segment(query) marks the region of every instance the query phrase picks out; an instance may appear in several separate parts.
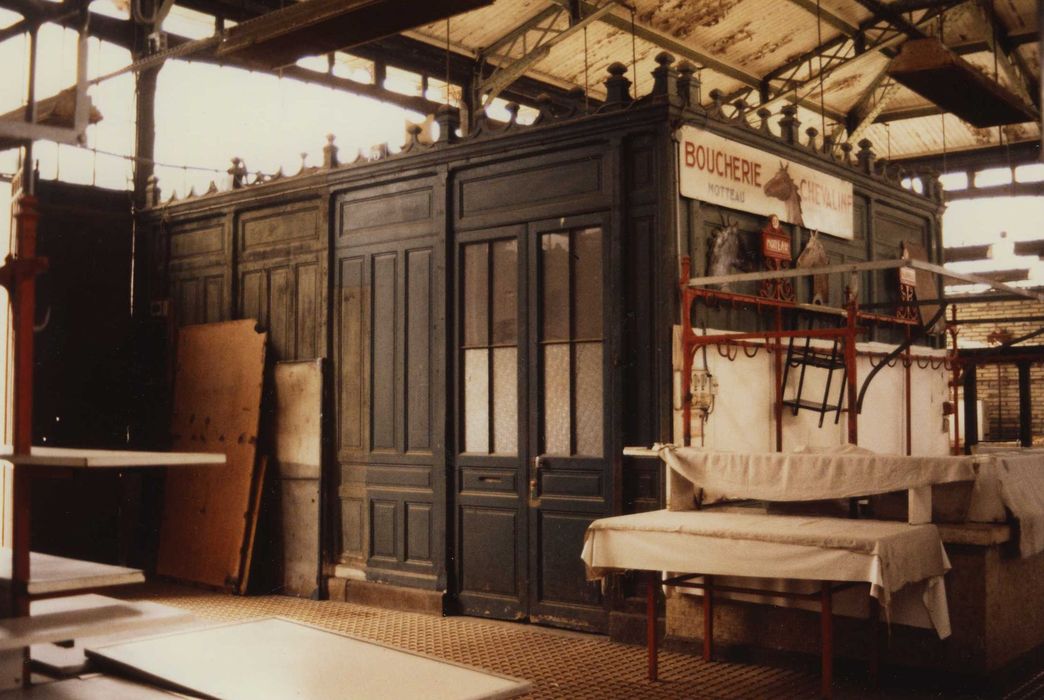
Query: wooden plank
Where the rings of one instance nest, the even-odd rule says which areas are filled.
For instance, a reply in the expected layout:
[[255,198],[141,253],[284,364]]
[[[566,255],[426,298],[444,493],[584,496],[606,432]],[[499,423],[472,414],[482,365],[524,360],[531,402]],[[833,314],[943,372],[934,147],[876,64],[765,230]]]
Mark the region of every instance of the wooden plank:
[[175,450],[224,452],[228,460],[221,470],[188,467],[167,473],[157,561],[157,574],[229,589],[237,589],[242,577],[242,551],[247,535],[247,518],[251,508],[267,334],[256,332],[253,319],[184,327],[179,331],[172,420],[172,446]]
[[241,578],[235,584],[235,593],[246,594],[248,588],[262,497],[269,460],[268,456],[259,456],[255,474],[255,478],[252,485],[251,506],[246,516],[246,532],[242,550]]
[[515,697],[529,691],[530,683],[282,619],[271,618],[230,624],[199,631],[185,632],[86,650],[89,657],[100,664],[168,685],[173,689],[229,700],[325,699],[422,698],[429,700],[453,700]]
[[95,468],[118,468],[205,465],[218,465],[227,463],[225,453],[185,452],[156,452],[45,447],[41,446],[33,446],[29,455],[13,455],[11,446],[4,446],[0,452],[0,457],[17,465],[62,467],[86,469]]
[[316,591],[319,562],[319,483],[321,459],[322,387],[322,360],[277,363],[274,373],[275,411],[274,416],[274,452],[276,461],[279,502],[279,526],[274,529],[281,535],[278,545],[283,592],[297,596],[310,597]]
[[[141,570],[73,559],[40,553],[30,552],[30,579],[27,590],[30,595],[40,595],[100,588],[105,587],[142,583],[145,579]],[[11,579],[11,550],[3,547],[0,551],[0,587],[9,586]]]
[[18,649],[36,644],[131,631],[154,631],[168,624],[182,623],[193,618],[186,610],[150,602],[129,602],[94,594],[72,596],[33,601],[30,606],[30,616],[0,619],[0,651]]

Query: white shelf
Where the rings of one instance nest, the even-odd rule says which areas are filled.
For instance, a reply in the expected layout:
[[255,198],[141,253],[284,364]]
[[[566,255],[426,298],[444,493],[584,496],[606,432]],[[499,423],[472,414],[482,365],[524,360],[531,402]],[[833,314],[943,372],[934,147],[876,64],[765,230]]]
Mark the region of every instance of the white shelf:
[[146,633],[173,624],[179,624],[191,620],[193,615],[184,610],[150,602],[128,602],[94,594],[84,594],[60,598],[32,601],[30,609],[30,616],[0,619],[0,651],[19,649],[36,644],[139,630]]
[[20,466],[47,466],[86,469],[97,468],[114,468],[215,465],[224,464],[227,457],[221,453],[163,452],[116,450],[106,450],[33,446],[29,455],[14,455],[11,446],[4,446],[0,451],[0,459],[4,459]]
[[[31,596],[94,589],[104,587],[140,583],[145,581],[143,573],[136,569],[79,560],[32,552],[30,556],[30,580],[28,586],[28,592]],[[6,548],[0,548],[0,587],[10,586],[11,574],[12,551]]]

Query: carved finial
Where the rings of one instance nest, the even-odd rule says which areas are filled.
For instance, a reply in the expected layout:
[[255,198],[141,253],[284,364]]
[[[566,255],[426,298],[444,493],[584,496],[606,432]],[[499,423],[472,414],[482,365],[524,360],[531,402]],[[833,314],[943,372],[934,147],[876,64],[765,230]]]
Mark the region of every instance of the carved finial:
[[211,180],[207,189],[206,194],[213,194],[219,191],[218,187],[215,181]]
[[231,184],[232,189],[238,189],[243,187],[245,178],[247,174],[247,169],[243,160],[237,157],[233,157],[231,161],[232,165],[227,171],[230,176]]
[[757,110],[757,115],[760,119],[760,123],[759,127],[762,132],[768,135],[771,135],[770,123],[770,119],[772,115],[771,111],[767,107],[762,107]]
[[567,91],[566,95],[572,107],[568,114],[564,117],[573,117],[579,115],[585,115],[588,111],[588,106],[587,95],[582,87],[576,86]]
[[818,135],[818,130],[814,127],[810,126],[805,131],[808,138],[806,146],[813,152],[817,152],[817,143],[816,139]]
[[302,152],[299,154],[301,161],[300,169],[298,174],[303,174],[307,167],[306,162],[307,156],[307,152]]
[[781,133],[781,138],[789,144],[796,145],[799,143],[798,138],[800,123],[796,116],[797,112],[796,106],[792,104],[787,104],[781,110],[782,116],[779,122]]
[[517,125],[517,120],[520,109],[520,105],[515,102],[510,102],[506,104],[505,109],[509,112],[510,116],[507,124],[507,128],[511,128]]
[[553,109],[553,103],[551,97],[546,93],[541,93],[536,97],[537,108],[539,113],[533,124],[542,124],[555,120],[555,115]]
[[848,165],[851,165],[851,152],[853,149],[852,143],[846,141],[840,144],[840,148],[842,152],[842,162]]
[[446,105],[441,105],[436,112],[436,121],[440,127],[440,131],[438,143],[443,144],[455,143],[458,139],[457,132],[460,126],[460,113],[459,109]]
[[328,134],[326,137],[327,143],[323,149],[323,167],[329,169],[339,165],[338,156],[338,148],[335,144],[335,134]]
[[408,122],[406,126],[407,140],[402,149],[401,153],[408,153],[421,148],[420,138],[423,128],[420,124],[412,123]]
[[652,72],[654,79],[652,94],[655,97],[664,97],[669,94],[670,86],[670,79],[672,72],[671,67],[675,60],[674,56],[664,50],[655,56],[655,60],[657,67]]
[[694,76],[695,68],[692,63],[683,60],[678,66],[677,91],[683,105],[695,108],[700,106],[699,93],[699,80]]
[[872,143],[868,138],[863,138],[857,144],[860,150],[857,154],[857,162],[860,168],[867,174],[873,174],[874,161],[876,157],[872,150]]
[[732,103],[736,110],[734,117],[736,121],[746,126],[746,121],[748,106],[745,100],[741,99],[738,99]]
[[833,157],[835,142],[833,136],[828,133],[823,135],[822,144],[822,148],[821,150],[823,154],[828,156]]
[[632,102],[630,92],[631,81],[625,77],[628,70],[627,66],[620,62],[614,62],[607,67],[609,76],[605,81],[606,91],[607,89],[606,106],[612,108],[618,108],[624,106]]
[[710,91],[709,96],[712,100],[712,104],[709,113],[710,116],[724,120],[723,103],[724,95],[720,89],[715,88]]

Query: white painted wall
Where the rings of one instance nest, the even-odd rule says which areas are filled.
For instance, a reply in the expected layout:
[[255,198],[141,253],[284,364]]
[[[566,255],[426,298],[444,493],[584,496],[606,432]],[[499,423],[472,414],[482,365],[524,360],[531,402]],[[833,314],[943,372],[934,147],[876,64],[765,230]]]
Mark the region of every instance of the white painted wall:
[[[707,352],[708,367],[719,383],[714,411],[705,425],[705,447],[735,451],[766,452],[775,450],[775,431],[773,411],[774,393],[774,359],[763,347],[754,358],[747,358],[741,349],[732,361],[721,356],[712,345]],[[905,373],[900,361],[895,366],[883,368],[870,384],[859,419],[859,444],[876,452],[899,454],[905,453]],[[921,368],[915,362],[911,370],[912,455],[944,455],[949,453],[949,440],[943,417],[943,402],[949,399],[948,382],[951,374],[942,366]],[[831,412],[820,429],[818,413],[801,409],[796,417],[786,408],[783,417],[784,451],[801,446],[834,446],[846,443],[847,416],[844,412],[836,425]],[[804,397],[819,401],[825,384],[826,370],[811,367],[806,370]],[[857,381],[861,383],[871,369],[870,358],[859,356]],[[791,369],[784,397],[795,395],[799,371]],[[892,347],[876,343],[857,345],[860,351],[887,352]],[[836,404],[841,373],[835,370],[830,402]],[[922,355],[930,354],[942,360],[945,351],[916,348],[915,353]],[[702,366],[702,353],[697,353],[696,366]],[[699,444],[698,434],[693,443]]]

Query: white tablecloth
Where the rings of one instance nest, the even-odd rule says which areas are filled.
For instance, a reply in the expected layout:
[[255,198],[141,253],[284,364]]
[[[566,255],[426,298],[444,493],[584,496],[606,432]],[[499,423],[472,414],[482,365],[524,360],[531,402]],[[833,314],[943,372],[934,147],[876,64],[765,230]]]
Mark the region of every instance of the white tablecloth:
[[[975,457],[913,457],[879,454],[851,445],[826,449],[809,449],[787,453],[736,453],[669,446],[659,447],[659,454],[669,467],[697,487],[721,497],[784,501],[802,501],[849,498],[911,489],[935,484],[976,479]],[[683,501],[679,508],[684,510],[692,506]]]
[[1007,518],[1006,508],[1019,523],[1019,544],[1021,557],[1028,557],[1044,551],[1044,452],[1027,450],[1007,453],[992,453],[979,465],[979,474],[973,490],[968,519],[977,522],[1004,522]]
[[951,634],[943,578],[950,564],[935,526],[883,521],[735,513],[715,511],[658,511],[598,519],[587,529],[582,556],[590,579],[598,579],[613,571],[646,570],[747,577],[866,582],[889,616],[892,595],[904,588],[919,587],[919,597],[930,624],[943,639]]

